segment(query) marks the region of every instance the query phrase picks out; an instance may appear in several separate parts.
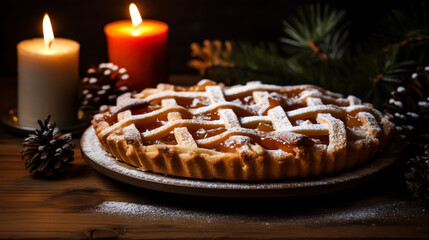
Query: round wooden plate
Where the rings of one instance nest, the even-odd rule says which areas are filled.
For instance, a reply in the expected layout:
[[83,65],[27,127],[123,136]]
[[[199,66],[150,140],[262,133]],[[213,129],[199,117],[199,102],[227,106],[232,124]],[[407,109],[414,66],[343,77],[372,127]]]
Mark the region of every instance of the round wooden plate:
[[104,150],[95,134],[93,127],[89,127],[82,136],[81,141],[81,149],[83,157],[89,165],[101,173],[116,180],[143,188],[173,193],[203,196],[230,197],[250,197],[254,198],[269,197],[285,197],[323,194],[348,189],[372,180],[388,169],[399,159],[402,149],[402,145],[399,136],[393,138],[384,153],[362,167],[332,175],[313,178],[258,182],[236,182],[216,180],[204,180],[192,179],[170,176],[143,170],[119,161]]

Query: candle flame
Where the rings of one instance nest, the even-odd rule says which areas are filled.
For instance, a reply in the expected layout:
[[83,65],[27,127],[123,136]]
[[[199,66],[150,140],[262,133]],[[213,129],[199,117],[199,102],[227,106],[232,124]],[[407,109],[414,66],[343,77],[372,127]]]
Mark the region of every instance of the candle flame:
[[134,3],[131,3],[129,7],[129,9],[133,26],[135,28],[142,24],[142,18],[137,7]]
[[43,20],[43,27],[44,41],[47,47],[48,46],[50,48],[52,44],[53,44],[55,39],[54,36],[50,19],[47,13],[45,13]]

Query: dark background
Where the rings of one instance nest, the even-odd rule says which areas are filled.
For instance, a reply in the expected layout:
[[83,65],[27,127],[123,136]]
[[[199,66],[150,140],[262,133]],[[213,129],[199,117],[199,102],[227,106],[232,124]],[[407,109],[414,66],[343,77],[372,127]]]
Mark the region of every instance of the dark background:
[[[188,68],[186,64],[190,57],[189,46],[191,42],[200,42],[207,39],[264,41],[275,41],[282,35],[282,20],[291,16],[299,7],[316,1],[303,0],[175,0],[135,0],[144,18],[165,21],[170,26],[168,42],[169,73],[190,73],[195,71]],[[79,42],[81,46],[80,55],[80,67],[82,72],[91,64],[96,64],[107,61],[107,55],[106,42],[103,28],[105,24],[121,19],[129,19],[128,5],[133,1],[109,0],[38,0],[0,0],[0,48],[1,52],[0,69],[0,76],[16,77],[16,45],[19,41],[31,38],[42,37],[42,19],[45,12],[49,13],[53,26],[55,37],[69,38]],[[323,3],[327,2],[337,8],[344,8],[347,12],[347,18],[352,21],[351,28],[352,39],[359,40],[369,32],[374,31],[373,25],[393,7],[400,7],[405,1],[358,1],[317,1]]]

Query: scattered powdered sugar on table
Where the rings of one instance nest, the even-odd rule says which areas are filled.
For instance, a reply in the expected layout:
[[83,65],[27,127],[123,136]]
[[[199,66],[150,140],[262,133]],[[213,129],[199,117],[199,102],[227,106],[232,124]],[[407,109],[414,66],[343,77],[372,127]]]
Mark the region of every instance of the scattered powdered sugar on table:
[[395,218],[406,216],[400,209],[406,207],[405,202],[398,201],[392,202],[382,203],[373,206],[363,206],[362,208],[352,209],[339,209],[339,211],[335,213],[316,215],[310,218],[312,220],[316,223],[324,222],[329,221],[349,223],[356,222],[370,221],[375,219],[392,220]]
[[[214,210],[201,209],[193,207],[185,207],[165,205],[157,205],[149,203],[134,203],[114,201],[104,201],[88,211],[91,213],[112,215],[140,221],[151,221],[153,222],[160,221],[164,222],[166,219],[171,222],[192,222],[200,224],[207,224],[219,222],[222,223],[234,221],[243,222],[249,221],[252,222],[262,219],[266,219],[265,217],[251,216],[245,214],[224,212],[220,209]],[[266,224],[265,222],[260,224]]]
[[406,220],[413,221],[409,217],[411,215],[417,218],[423,218],[429,215],[420,207],[412,207],[403,200],[399,199],[393,199],[386,202],[380,202],[370,199],[370,201],[364,202],[361,207],[353,208],[326,206],[308,206],[306,207],[298,205],[292,208],[285,208],[281,202],[275,202],[270,205],[263,205],[259,208],[248,208],[241,206],[234,207],[238,202],[233,203],[226,209],[222,208],[222,204],[216,205],[203,209],[196,208],[188,205],[182,206],[175,204],[169,204],[161,203],[158,205],[151,203],[133,203],[114,201],[106,201],[91,209],[89,211],[96,214],[101,214],[116,215],[120,217],[125,217],[129,219],[152,221],[153,222],[160,221],[164,222],[167,219],[172,222],[192,222],[203,224],[237,222],[244,223],[248,222],[257,223],[271,227],[284,224],[291,225],[302,226],[302,224],[311,225],[324,225],[329,223],[374,225],[386,223],[393,223],[398,219],[404,220],[404,217],[408,217]]
[[89,211],[104,214],[109,214],[122,216],[127,217],[132,217],[145,219],[153,221],[159,220],[167,218],[172,221],[179,221],[184,219],[193,220],[206,223],[210,222],[214,219],[224,218],[221,214],[211,213],[198,212],[194,210],[188,209],[181,209],[172,207],[151,205],[152,204],[144,204],[123,202],[113,201],[105,201]]
[[167,215],[169,216],[173,215],[182,216],[187,216],[186,211],[182,210],[176,210],[170,209],[166,207],[164,208],[152,205],[123,202],[113,201],[104,201],[94,208],[93,211],[99,213],[115,214],[126,215],[152,215],[163,216]]

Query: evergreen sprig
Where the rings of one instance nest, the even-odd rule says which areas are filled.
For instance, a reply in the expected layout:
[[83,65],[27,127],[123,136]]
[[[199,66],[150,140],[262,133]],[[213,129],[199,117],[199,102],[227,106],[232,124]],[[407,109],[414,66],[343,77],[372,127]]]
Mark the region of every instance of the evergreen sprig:
[[317,85],[343,92],[347,90],[347,85],[342,81],[332,81],[332,79],[339,79],[344,78],[344,72],[340,68],[344,65],[345,53],[347,53],[349,33],[347,27],[349,24],[345,16],[345,11],[333,9],[326,5],[315,4],[302,9],[298,10],[297,17],[293,17],[288,21],[284,21],[284,35],[280,40],[284,53],[287,57],[288,65],[291,71],[290,76],[298,83],[308,83]]
[[391,90],[395,88],[404,76],[408,75],[415,69],[416,65],[429,65],[429,29],[428,4],[423,1],[410,3],[409,7],[394,9],[381,21],[376,33],[366,37],[364,42],[356,44],[352,49],[349,37],[349,23],[344,10],[333,9],[328,5],[315,4],[307,6],[297,11],[297,15],[284,22],[283,35],[278,43],[263,43],[255,44],[247,42],[233,42],[228,66],[210,66],[205,73],[212,79],[232,84],[255,80],[283,85],[294,84],[315,84],[330,90],[347,94],[353,94],[379,107],[387,98]]
[[414,61],[399,58],[399,48],[395,47],[390,52],[382,52],[378,54],[361,54],[354,60],[355,64],[355,71],[348,76],[348,78],[353,87],[349,92],[361,97],[366,101],[372,102],[376,106],[380,106],[389,97],[392,90],[395,89],[404,76],[408,74],[412,66],[414,66]]
[[347,30],[348,22],[345,18],[346,12],[343,10],[338,10],[332,9],[327,5],[314,4],[302,9],[298,10],[297,14],[298,16],[293,18],[289,21],[283,21],[285,36],[280,39],[283,44],[283,49],[294,58],[299,58],[316,56],[325,62],[333,61],[341,58],[344,54],[347,43],[347,38],[349,34]]
[[406,47],[410,45],[418,44],[427,42],[429,39],[429,28],[428,3],[425,1],[417,1],[410,4],[402,9],[392,9],[391,13],[379,22],[379,28],[373,35],[372,41],[374,46],[381,47],[383,51],[388,51],[395,47]]

